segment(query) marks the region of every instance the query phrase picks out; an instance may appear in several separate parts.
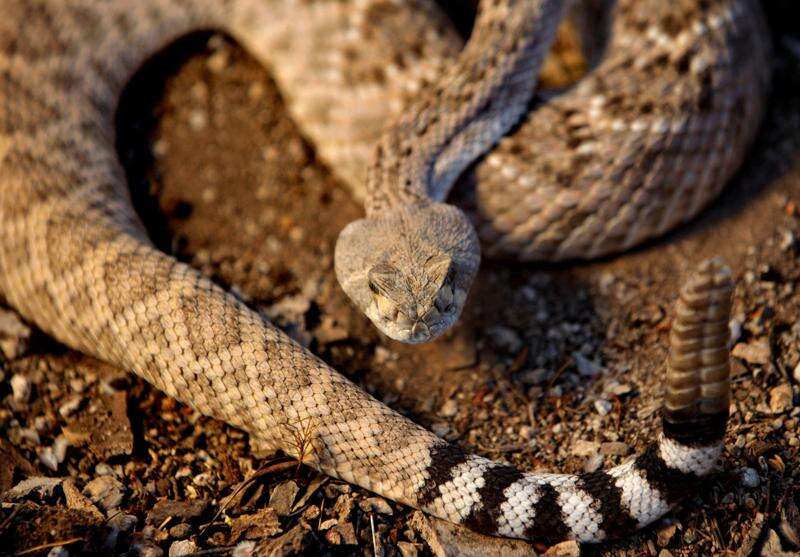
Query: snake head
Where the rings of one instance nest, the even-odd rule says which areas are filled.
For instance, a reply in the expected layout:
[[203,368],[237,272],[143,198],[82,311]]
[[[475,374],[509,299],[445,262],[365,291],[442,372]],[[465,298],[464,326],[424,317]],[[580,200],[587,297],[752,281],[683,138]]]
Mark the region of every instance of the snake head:
[[405,205],[384,210],[351,223],[340,233],[335,249],[335,264],[337,277],[343,289],[360,310],[386,335],[396,340],[409,343],[421,343],[434,339],[454,324],[460,315],[480,261],[480,251],[476,233],[465,215],[455,207],[440,203],[428,203],[423,205]]

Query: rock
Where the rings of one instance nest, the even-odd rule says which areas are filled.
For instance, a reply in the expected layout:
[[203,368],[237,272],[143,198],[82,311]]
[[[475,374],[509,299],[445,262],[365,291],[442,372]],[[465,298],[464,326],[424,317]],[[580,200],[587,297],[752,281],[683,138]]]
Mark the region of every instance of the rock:
[[543,557],[580,557],[580,548],[577,542],[571,540],[571,541],[562,542],[551,547],[543,554]]
[[770,409],[773,414],[780,414],[788,411],[793,408],[793,394],[791,384],[785,383],[775,387],[770,390]]
[[110,525],[119,532],[127,533],[131,531],[136,527],[138,520],[135,515],[120,513],[114,513],[108,520],[109,525]]
[[419,553],[420,548],[418,544],[403,541],[399,541],[397,544],[397,549],[399,550],[401,557],[417,557]]
[[132,453],[133,447],[133,435],[127,412],[127,401],[125,392],[111,392],[113,393],[95,398],[68,423],[67,427],[63,428],[63,433],[72,445],[78,447],[85,445],[98,457],[103,459],[124,454],[128,455]]
[[524,371],[518,374],[518,379],[525,385],[542,385],[550,376],[550,371],[544,368],[536,368],[536,369]]
[[760,486],[760,478],[758,472],[752,468],[746,467],[741,470],[741,481],[742,485],[748,488],[754,488]]
[[792,231],[787,229],[781,230],[781,237],[779,243],[779,248],[783,251],[789,251],[797,245],[797,239]]
[[571,453],[573,456],[582,457],[589,457],[598,453],[600,447],[599,443],[582,439],[579,439],[573,443]]
[[253,550],[253,555],[283,556],[312,554],[312,547],[316,549],[316,539],[314,534],[308,525],[301,522],[284,534],[276,538],[263,541],[257,544]]
[[191,525],[185,523],[181,523],[171,527],[168,532],[170,537],[176,539],[183,539],[189,537],[192,533],[193,529]]
[[354,507],[356,496],[351,493],[346,493],[339,496],[332,510],[332,512],[339,522],[343,522],[348,520]]
[[14,374],[11,378],[10,382],[12,390],[12,397],[15,402],[23,404],[28,402],[31,392],[31,384],[29,379],[25,376],[21,374]]
[[299,490],[299,488],[295,482],[290,480],[277,485],[273,490],[270,496],[268,505],[274,509],[279,516],[288,516],[291,512],[292,506]]
[[613,404],[609,401],[605,399],[599,399],[594,402],[594,406],[597,412],[602,416],[606,416],[611,412],[613,408]]
[[241,542],[235,546],[231,553],[231,557],[251,557],[254,553],[256,543],[252,541],[245,541]]
[[156,526],[161,524],[169,517],[185,522],[189,522],[203,515],[208,507],[208,501],[201,499],[182,501],[162,499],[156,502],[152,509],[148,512],[146,520],[149,524]]
[[769,529],[761,551],[761,557],[797,557],[797,553],[794,551],[784,551],[781,545],[780,537],[778,535],[775,530]]
[[451,417],[455,416],[458,412],[458,405],[455,399],[448,399],[442,406],[439,411],[439,415],[443,417]]
[[356,545],[358,543],[353,525],[349,522],[344,522],[346,523],[337,524],[326,531],[325,538],[328,542],[334,545]]
[[73,397],[66,402],[61,405],[58,409],[59,414],[64,418],[67,418],[73,414],[80,407],[84,397],[78,396],[75,397]]
[[794,368],[793,373],[793,377],[796,383],[800,383],[800,360]]
[[631,386],[627,384],[621,384],[614,381],[609,383],[606,387],[605,391],[609,393],[617,396],[621,396],[625,395],[629,393],[633,390]]
[[54,472],[58,470],[59,462],[52,447],[44,447],[38,451],[38,455],[40,463],[46,468]]
[[281,528],[277,512],[273,507],[267,507],[259,510],[255,513],[246,515],[242,515],[234,519],[231,524],[231,535],[233,540],[248,539],[260,539],[273,536],[281,532]]
[[372,512],[390,516],[393,515],[393,510],[387,501],[380,497],[370,497],[359,502],[360,509],[364,512]]
[[409,523],[412,529],[418,533],[426,542],[436,557],[519,557],[536,555],[529,544],[520,540],[484,536],[473,532],[464,527],[452,524],[432,517],[428,517],[419,511],[415,511]]
[[729,322],[730,340],[731,343],[737,343],[742,335],[744,321],[744,317],[737,315],[732,318]]
[[47,557],[69,557],[69,552],[62,546],[58,546],[53,548],[48,552]]
[[764,365],[769,362],[771,355],[771,351],[769,345],[766,341],[758,341],[751,343],[739,343],[734,346],[732,350],[732,355],[745,361],[751,364]]
[[600,448],[601,453],[608,456],[625,456],[629,454],[631,450],[630,446],[625,443],[621,442],[606,442],[601,445]]
[[522,341],[518,333],[514,330],[508,327],[502,326],[495,326],[487,329],[486,333],[490,338],[494,346],[509,353],[517,353],[522,347]]
[[85,485],[83,492],[90,500],[108,514],[108,511],[115,509],[122,503],[124,497],[125,487],[120,481],[111,476],[102,476],[92,480]]
[[198,551],[198,547],[192,540],[180,540],[172,543],[168,552],[168,557],[182,557],[194,553]]
[[163,550],[152,542],[148,541],[143,541],[133,544],[131,548],[134,556],[141,557],[163,557]]
[[31,334],[31,330],[21,319],[15,312],[8,310],[4,308],[0,308],[0,351],[7,360],[13,360],[21,357],[27,351]]
[[579,352],[573,352],[572,356],[575,361],[579,374],[585,377],[593,377],[603,372],[603,367],[595,361],[589,359]]
[[671,522],[658,528],[657,533],[657,542],[659,547],[663,547],[668,545],[674,537],[677,531],[677,523]]
[[588,457],[584,464],[584,472],[589,473],[594,472],[598,470],[603,466],[604,460],[604,455],[598,453]]

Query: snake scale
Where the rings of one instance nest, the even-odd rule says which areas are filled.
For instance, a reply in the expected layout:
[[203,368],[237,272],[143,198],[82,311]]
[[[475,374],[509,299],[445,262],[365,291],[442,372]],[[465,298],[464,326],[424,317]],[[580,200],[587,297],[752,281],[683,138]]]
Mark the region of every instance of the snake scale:
[[[336,274],[351,299],[389,336],[414,343],[439,335],[458,318],[480,258],[479,236],[486,254],[512,254],[527,260],[594,257],[628,248],[694,216],[737,170],[758,126],[768,80],[768,39],[758,3],[748,0],[620,0],[614,8],[609,42],[602,60],[574,89],[532,106],[536,74],[566,7],[557,0],[485,0],[466,46],[428,0],[4,0],[0,3],[0,293],[26,318],[68,346],[130,370],[199,411],[246,430],[257,447],[286,452],[331,475],[483,533],[552,543],[566,538],[595,543],[652,523],[713,470],[722,448],[728,409],[728,320],[732,287],[729,271],[717,260],[703,263],[682,287],[671,334],[662,433],[636,458],[612,469],[580,475],[525,473],[509,465],[473,455],[437,437],[378,402],[196,270],[155,249],[134,212],[114,146],[113,115],[123,86],[144,61],[177,37],[197,29],[217,28],[227,31],[273,71],[292,112],[325,161],[365,200],[366,216],[343,230],[336,248]],[[472,219],[443,200],[467,166],[494,147],[473,169],[477,213]],[[296,428],[312,432],[312,454],[298,454]]]

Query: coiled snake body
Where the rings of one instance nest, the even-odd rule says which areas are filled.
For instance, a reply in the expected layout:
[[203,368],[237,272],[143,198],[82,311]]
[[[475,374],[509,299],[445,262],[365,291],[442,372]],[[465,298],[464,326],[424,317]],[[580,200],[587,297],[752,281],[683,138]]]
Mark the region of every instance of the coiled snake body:
[[[607,471],[581,475],[526,473],[453,447],[379,403],[195,270],[154,249],[134,213],[114,147],[113,113],[122,87],[142,62],[170,41],[194,29],[215,27],[227,30],[273,70],[292,111],[323,157],[366,201],[366,218],[347,226],[336,247],[337,274],[347,294],[387,335],[416,343],[438,335],[457,319],[479,261],[478,238],[465,214],[443,202],[453,182],[478,156],[500,143],[475,169],[478,227],[486,252],[519,254],[526,259],[588,257],[625,249],[693,216],[735,172],[758,124],[767,80],[767,38],[757,3],[749,0],[619,1],[605,60],[574,89],[526,114],[539,66],[565,8],[556,0],[495,0],[483,6],[470,40],[454,61],[461,42],[427,1],[353,0],[6,0],[0,4],[0,292],[20,313],[66,345],[136,372],[165,392],[205,413],[248,431],[256,444],[298,456],[293,434],[298,423],[313,431],[311,463],[326,473],[484,533],[552,542],[568,538],[594,543],[654,521],[714,467],[722,447],[728,404],[727,320],[732,286],[726,268],[716,261],[704,263],[683,287],[672,332],[663,434],[635,460]],[[378,132],[395,115],[395,124]],[[511,135],[500,140],[523,117]]]

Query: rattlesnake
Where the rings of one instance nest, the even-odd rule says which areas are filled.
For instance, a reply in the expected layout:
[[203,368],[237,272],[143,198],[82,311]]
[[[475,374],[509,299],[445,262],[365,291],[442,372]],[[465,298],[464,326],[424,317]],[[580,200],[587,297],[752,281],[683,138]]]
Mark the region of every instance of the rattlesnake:
[[[479,261],[477,236],[464,214],[442,202],[456,177],[522,117],[534,88],[534,77],[565,7],[555,0],[495,0],[486,2],[469,42],[455,61],[460,40],[427,0],[115,0],[7,0],[0,4],[0,292],[20,313],[66,345],[136,372],[165,392],[205,413],[248,431],[255,446],[299,456],[294,434],[300,428],[311,433],[312,452],[301,456],[323,472],[484,533],[552,542],[568,538],[594,543],[654,521],[713,468],[721,451],[728,408],[727,322],[732,287],[727,270],[718,261],[705,262],[683,287],[672,332],[663,434],[634,460],[605,472],[579,475],[524,473],[508,465],[465,453],[379,403],[195,270],[156,250],[133,212],[114,146],[113,115],[122,87],[144,60],[176,37],[199,28],[224,28],[273,70],[292,111],[322,156],[366,201],[367,217],[344,230],[336,249],[336,270],[346,292],[387,334],[414,342],[438,335],[457,319]],[[489,253],[518,253],[526,259],[588,257],[626,248],[694,215],[736,170],[757,126],[767,80],[767,38],[757,3],[745,0],[649,1],[620,1],[606,60],[577,87],[535,109],[475,170],[478,227]],[[379,135],[380,127],[398,113],[395,124]],[[378,143],[366,174],[368,152]]]

